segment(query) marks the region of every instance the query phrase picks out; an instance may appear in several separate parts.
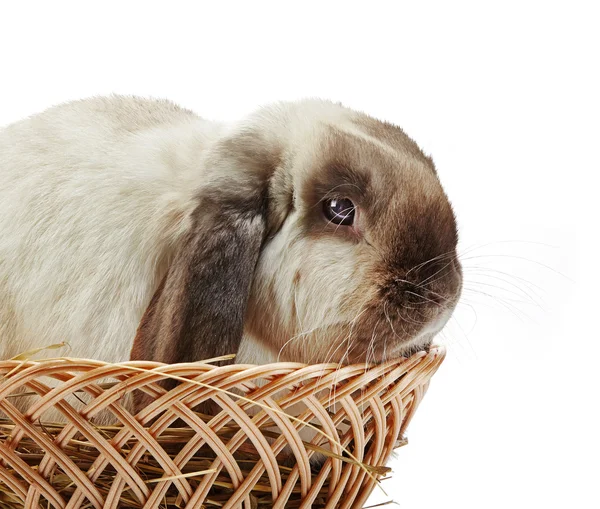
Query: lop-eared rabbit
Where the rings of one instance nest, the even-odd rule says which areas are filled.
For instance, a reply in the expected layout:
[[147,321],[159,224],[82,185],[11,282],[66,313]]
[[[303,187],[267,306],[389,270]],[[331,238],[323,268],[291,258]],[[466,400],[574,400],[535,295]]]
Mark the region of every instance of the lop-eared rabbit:
[[238,353],[237,362],[264,363],[279,359],[307,362],[378,362],[426,347],[447,321],[459,298],[462,277],[456,253],[457,231],[454,214],[432,162],[400,128],[331,102],[311,99],[265,106],[236,124],[213,123],[168,101],[111,95],[62,104],[0,130],[0,357],[6,359],[34,348],[67,341],[70,356],[118,362],[132,358],[176,363]]

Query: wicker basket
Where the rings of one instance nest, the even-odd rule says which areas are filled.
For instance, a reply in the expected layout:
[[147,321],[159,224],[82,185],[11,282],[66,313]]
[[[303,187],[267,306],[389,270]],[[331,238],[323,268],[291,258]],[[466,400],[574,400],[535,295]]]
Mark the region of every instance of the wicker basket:
[[[310,365],[283,363],[261,366],[238,365],[216,366],[206,363],[166,365],[148,362],[132,362],[116,365],[94,361],[62,358],[39,361],[0,361],[0,508],[228,508],[361,507],[378,482],[389,471],[384,467],[394,448],[403,444],[403,433],[445,354],[441,348],[434,348],[405,359],[399,359],[365,369],[365,365]],[[133,416],[123,402],[135,391],[142,391],[154,401]],[[212,417],[197,412],[198,404],[209,400],[220,406],[220,413]],[[44,413],[52,407],[61,411],[67,424],[45,422]],[[158,382],[170,378],[181,383],[167,392]],[[99,416],[111,415],[115,425],[99,425]],[[26,411],[17,403],[29,397]]]

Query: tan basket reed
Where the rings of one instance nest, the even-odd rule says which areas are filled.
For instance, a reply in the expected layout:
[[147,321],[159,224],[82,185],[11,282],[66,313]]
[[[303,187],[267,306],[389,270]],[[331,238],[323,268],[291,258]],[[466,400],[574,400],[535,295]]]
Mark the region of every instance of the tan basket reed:
[[[377,483],[389,471],[384,466],[394,448],[403,444],[403,433],[445,354],[440,347],[405,359],[399,359],[365,369],[365,365],[303,365],[295,363],[281,363],[263,366],[233,365],[217,367],[203,363],[167,365],[150,362],[131,362],[117,365],[94,361],[62,358],[39,361],[0,361],[0,508],[235,508],[338,508],[361,508]],[[133,416],[122,403],[124,396],[140,389],[151,397],[153,402]],[[222,409],[216,416],[207,416],[191,410],[210,398]],[[61,411],[67,423],[60,424],[44,422],[44,412],[53,407]],[[167,392],[158,382],[172,377],[188,380]],[[98,425],[98,413],[111,413],[117,425]],[[16,402],[24,395],[30,400],[24,412]],[[304,428],[314,432],[307,438],[298,433]],[[303,423],[309,421],[321,432],[315,432]],[[321,462],[310,461],[315,454],[321,454]]]

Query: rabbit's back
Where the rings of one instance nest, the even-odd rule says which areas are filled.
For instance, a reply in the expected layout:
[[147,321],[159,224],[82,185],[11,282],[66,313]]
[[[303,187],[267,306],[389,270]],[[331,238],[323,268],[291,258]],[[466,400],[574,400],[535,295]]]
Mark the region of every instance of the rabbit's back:
[[36,347],[67,341],[71,346],[71,355],[113,361],[126,360],[141,316],[166,269],[172,249],[187,227],[187,214],[202,177],[196,161],[221,128],[169,102],[114,96],[109,98],[95,98],[61,105],[0,130],[0,358],[6,358]]

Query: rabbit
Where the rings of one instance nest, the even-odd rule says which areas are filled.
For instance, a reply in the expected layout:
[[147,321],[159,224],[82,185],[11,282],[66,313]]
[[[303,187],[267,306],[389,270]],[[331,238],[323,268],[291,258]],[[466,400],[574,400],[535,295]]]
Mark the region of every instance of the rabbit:
[[117,95],[66,102],[0,130],[0,358],[6,359],[34,348],[67,341],[70,356],[114,362],[139,359],[172,363],[194,361],[235,353],[237,362],[258,364],[282,360],[347,363],[379,362],[427,347],[450,318],[462,291],[462,273],[456,250],[458,238],[455,215],[431,160],[401,128],[327,100],[310,99],[266,105],[235,124],[210,121],[169,101]]

